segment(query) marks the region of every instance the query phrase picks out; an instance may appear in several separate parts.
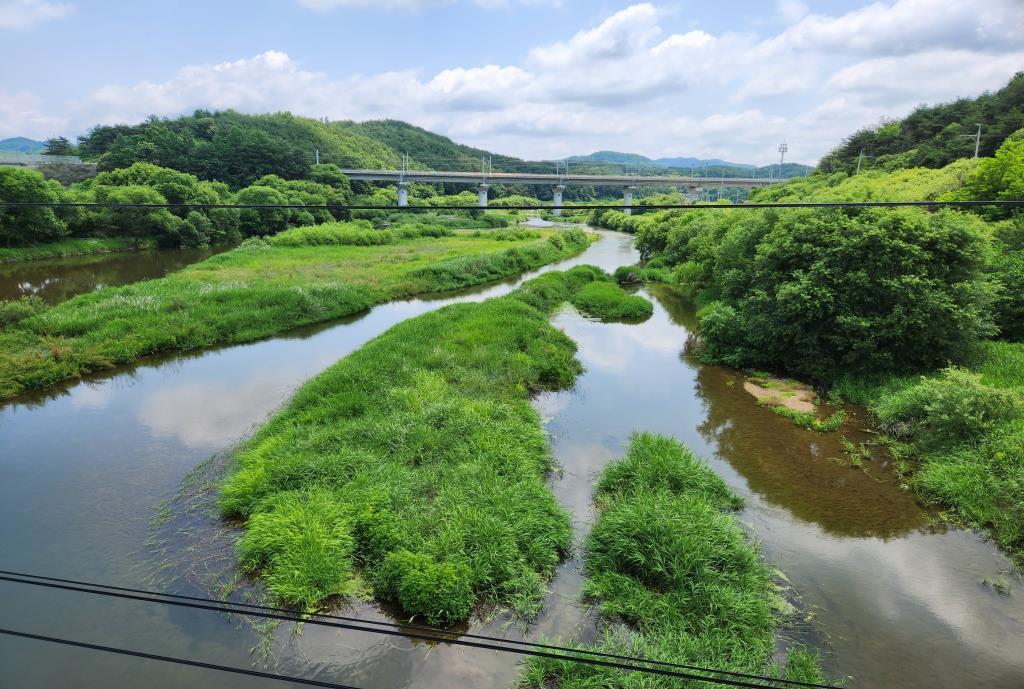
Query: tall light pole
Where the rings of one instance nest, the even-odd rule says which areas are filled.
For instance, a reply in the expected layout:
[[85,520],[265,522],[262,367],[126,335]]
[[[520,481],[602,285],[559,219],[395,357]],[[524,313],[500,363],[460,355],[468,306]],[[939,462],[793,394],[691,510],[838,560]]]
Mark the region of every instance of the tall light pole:
[[779,178],[782,178],[784,158],[785,154],[788,150],[788,145],[784,140],[779,146],[778,151],[780,154],[780,164]]

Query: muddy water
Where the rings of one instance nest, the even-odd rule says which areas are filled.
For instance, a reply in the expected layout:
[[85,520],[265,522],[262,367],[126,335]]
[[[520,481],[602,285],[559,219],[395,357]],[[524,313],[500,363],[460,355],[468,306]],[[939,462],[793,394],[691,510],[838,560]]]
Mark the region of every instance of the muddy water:
[[[682,300],[659,290],[652,319],[641,325],[597,324],[566,308],[554,319],[577,343],[586,371],[573,390],[538,398],[562,470],[551,485],[583,535],[593,518],[590,501],[593,478],[607,461],[621,454],[632,431],[642,429],[674,435],[705,456],[748,503],[741,517],[763,543],[767,558],[787,573],[808,621],[786,632],[824,647],[830,669],[856,687],[1022,687],[1024,674],[1024,587],[1015,582],[1015,595],[1002,598],[980,583],[1009,565],[995,549],[970,532],[935,530],[913,501],[899,491],[877,459],[858,471],[843,463],[837,435],[812,434],[752,403],[734,372],[697,365],[682,352],[693,314]],[[509,291],[510,282],[434,301],[417,300],[384,305],[358,318],[254,344],[158,361],[4,407],[0,413],[0,557],[4,568],[137,586],[153,575],[152,549],[145,546],[154,504],[172,495],[193,466],[229,447],[280,405],[297,385],[396,322],[456,300],[479,299]],[[249,650],[262,639],[253,629],[216,615],[0,584],[0,626],[247,667],[253,660]],[[274,670],[365,687],[509,686],[517,671],[513,658],[470,649],[454,649],[306,627],[296,639],[284,627],[276,632]],[[143,676],[147,687],[252,686],[253,680],[0,638],[0,687],[64,687],[73,673],[76,687],[135,687]],[[511,625],[499,614],[473,630],[513,637],[590,636],[594,621],[576,602],[580,579],[578,560],[561,566],[543,614],[527,631]],[[193,592],[205,569],[218,574],[229,560],[231,536],[205,515],[202,492],[192,518],[163,531],[173,548],[200,547],[190,560],[197,576],[174,583],[175,592]],[[611,268],[636,260],[628,237],[609,233],[573,263],[588,262]],[[384,617],[375,607],[361,603],[350,610],[361,615]],[[859,441],[854,420],[844,434]]]
[[132,251],[5,264],[0,264],[0,299],[15,299],[23,295],[36,295],[52,305],[64,301],[75,295],[105,287],[121,285],[160,277],[227,249],[228,247],[210,248],[171,249],[136,252]]

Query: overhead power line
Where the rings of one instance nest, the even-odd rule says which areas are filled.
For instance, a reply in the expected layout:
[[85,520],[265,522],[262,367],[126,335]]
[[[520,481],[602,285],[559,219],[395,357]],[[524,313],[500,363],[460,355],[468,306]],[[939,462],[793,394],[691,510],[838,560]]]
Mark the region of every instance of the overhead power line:
[[488,205],[414,206],[403,206],[355,204],[232,204],[188,203],[114,203],[92,202],[22,202],[0,201],[0,207],[19,208],[49,207],[54,208],[73,208],[157,209],[166,208],[191,209],[247,209],[366,210],[402,211],[406,212],[460,210],[549,210],[555,208],[566,210],[602,210],[629,209],[633,211],[655,210],[736,209],[784,208],[901,207],[958,208],[981,207],[1024,207],[1024,199],[1018,200],[902,201],[816,202],[780,202],[746,203],[724,205],[715,203],[679,204],[637,204],[630,206],[622,204],[565,204],[559,207],[548,204],[536,204],[517,206]]
[[[131,600],[236,614],[261,618],[416,639],[586,664],[712,683],[729,686],[760,688],[780,685],[818,689],[834,689],[828,685],[654,660],[529,642],[523,642],[481,635],[452,633],[445,630],[364,620],[357,618],[317,614],[298,615],[286,609],[171,594],[0,570],[0,581],[5,581]],[[692,674],[694,671],[721,676],[715,677]]]
[[0,628],[0,634],[8,636],[52,643],[90,650],[205,669],[248,676],[332,689],[359,689],[356,687],[330,682],[299,677],[282,675],[250,669],[204,662],[191,659],[175,657],[107,646],[7,629]]

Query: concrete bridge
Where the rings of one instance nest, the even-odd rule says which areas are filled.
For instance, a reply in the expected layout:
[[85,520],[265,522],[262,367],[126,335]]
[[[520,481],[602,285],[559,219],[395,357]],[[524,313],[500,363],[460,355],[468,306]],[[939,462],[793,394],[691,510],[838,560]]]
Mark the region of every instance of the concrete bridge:
[[564,189],[569,185],[623,186],[623,205],[627,207],[632,205],[633,194],[637,186],[651,186],[684,188],[690,193],[707,187],[751,188],[765,186],[785,181],[778,179],[735,177],[717,177],[612,175],[560,174],[540,173],[472,172],[401,170],[343,169],[343,173],[353,180],[380,182],[395,182],[398,188],[398,206],[408,206],[408,186],[410,182],[439,183],[437,182],[478,184],[478,205],[485,208],[488,204],[488,190],[490,185],[498,183],[541,185],[550,184],[553,189],[554,215],[560,214]]

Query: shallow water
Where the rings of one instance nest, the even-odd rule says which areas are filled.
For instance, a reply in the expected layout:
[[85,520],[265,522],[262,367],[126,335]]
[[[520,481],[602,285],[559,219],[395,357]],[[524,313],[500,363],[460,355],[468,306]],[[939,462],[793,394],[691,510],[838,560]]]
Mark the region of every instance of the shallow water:
[[80,256],[5,264],[0,264],[0,299],[15,299],[23,295],[36,295],[51,304],[62,302],[73,296],[105,287],[121,285],[160,277],[223,251],[229,247],[211,248],[168,249],[136,252],[132,251]]
[[[696,365],[683,351],[693,313],[685,302],[665,290],[655,290],[655,315],[643,325],[595,324],[566,307],[553,321],[579,343],[579,357],[587,368],[574,389],[538,398],[562,472],[551,481],[558,499],[570,509],[581,535],[592,521],[591,485],[604,463],[620,455],[634,429],[672,434],[703,455],[748,503],[740,517],[763,543],[767,558],[787,573],[809,620],[786,633],[822,645],[835,675],[853,675],[849,687],[1022,687],[1024,674],[1024,604],[1019,583],[1010,597],[999,596],[980,583],[1009,565],[991,545],[972,533],[930,529],[928,517],[893,484],[885,468],[867,461],[867,472],[843,465],[837,434],[814,434],[755,405],[732,371]],[[188,472],[212,455],[223,452],[278,408],[300,383],[397,322],[454,301],[475,300],[506,293],[518,280],[454,295],[386,304],[358,317],[251,344],[154,361],[0,407],[0,568],[132,586],[149,586],[153,552],[146,545],[155,504],[174,495]],[[0,626],[243,667],[256,662],[249,650],[261,640],[255,630],[219,615],[0,583]],[[513,656],[307,627],[296,640],[285,627],[277,631],[274,671],[366,687],[509,686],[517,671]],[[0,637],[0,687],[65,687],[73,671],[75,687],[135,687],[143,676],[147,687],[251,687],[256,680]],[[561,566],[542,614],[526,635],[589,637],[593,618],[576,603],[580,580],[578,560]],[[174,582],[173,591],[191,593],[206,569],[219,574],[230,535],[216,539],[219,522],[200,513],[190,521],[171,523],[172,546],[196,546],[213,537],[210,560],[192,555],[193,577]],[[629,236],[603,232],[603,239],[582,255],[556,267],[588,262],[610,269],[636,260]],[[518,638],[524,631],[499,616],[473,630]],[[358,615],[385,617],[374,605],[356,604]],[[846,437],[860,439],[852,419]]]

